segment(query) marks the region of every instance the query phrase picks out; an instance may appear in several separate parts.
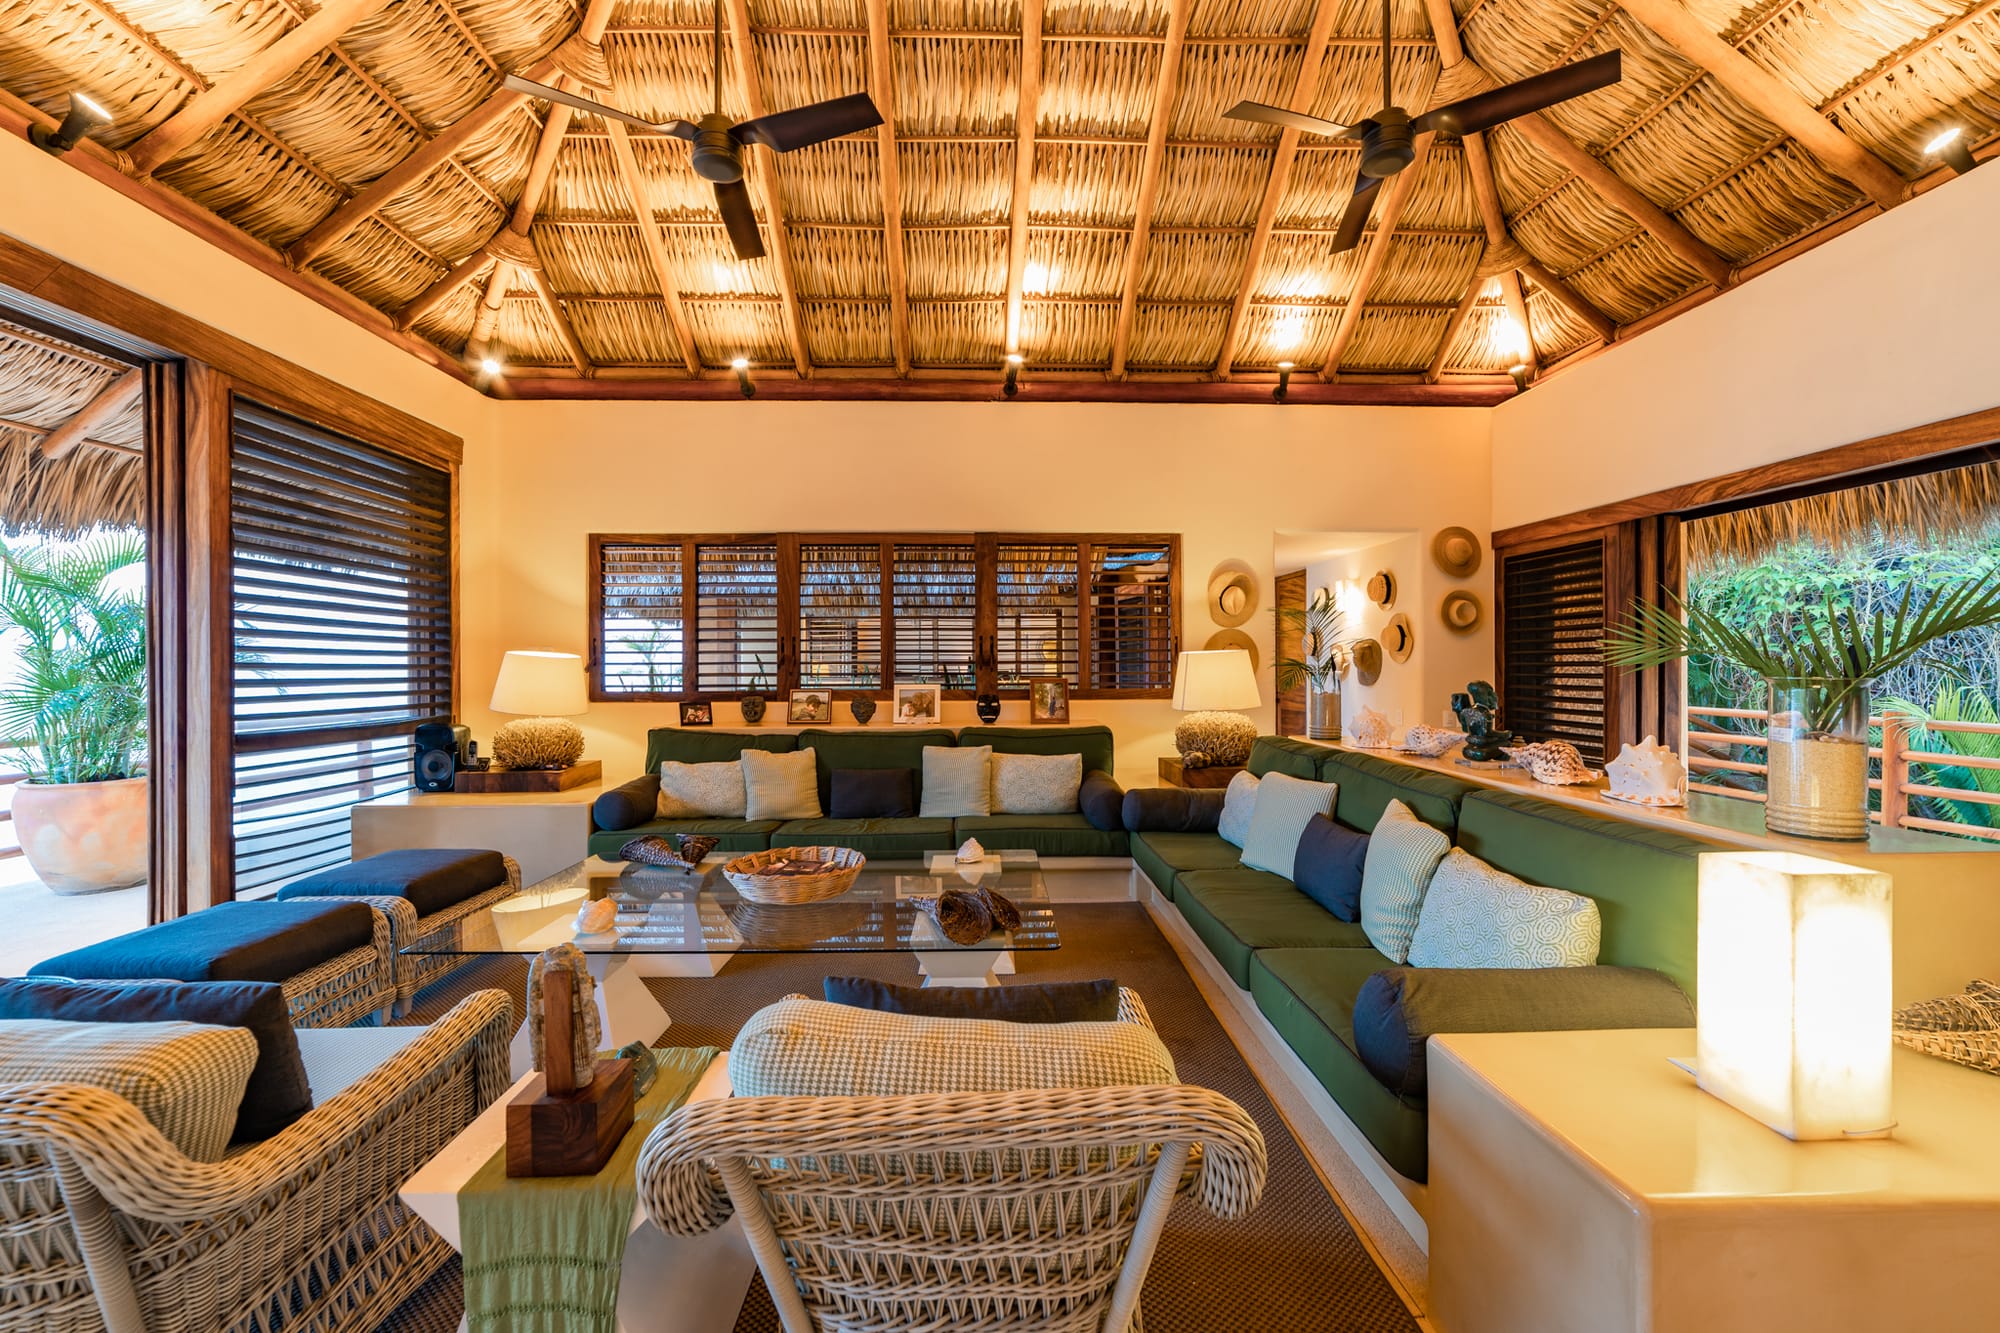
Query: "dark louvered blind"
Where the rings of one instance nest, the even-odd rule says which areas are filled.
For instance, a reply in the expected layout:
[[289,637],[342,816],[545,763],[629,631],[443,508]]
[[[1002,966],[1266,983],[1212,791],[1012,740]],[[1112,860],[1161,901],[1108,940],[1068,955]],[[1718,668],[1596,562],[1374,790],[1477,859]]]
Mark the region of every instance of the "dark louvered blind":
[[996,558],[996,663],[1000,687],[1020,687],[1028,676],[1061,676],[1075,687],[1079,682],[1079,546],[1072,542],[1000,542]]
[[799,687],[878,689],[882,684],[882,568],[880,544],[848,544],[807,541],[798,546]]
[[1501,722],[1505,727],[1533,741],[1568,740],[1592,765],[1604,762],[1606,739],[1606,680],[1602,641],[1605,631],[1605,564],[1603,542],[1593,540],[1505,558],[1503,576],[1504,651]]
[[235,891],[239,897],[263,896],[293,878],[348,859],[350,807],[411,786],[411,730],[417,722],[451,714],[450,484],[448,474],[240,401],[234,420],[231,475],[234,647],[233,676]]
[[734,694],[775,688],[780,666],[778,547],[774,543],[697,545],[695,560],[697,669],[697,692]]
[[1170,544],[1094,543],[1091,547],[1089,688],[1102,691],[1171,690],[1175,659],[1173,560]]
[[605,543],[600,551],[602,611],[599,642],[601,687],[608,694],[681,693],[685,683],[685,653],[683,545],[676,543]]
[[939,684],[956,689],[972,689],[976,653],[978,566],[973,542],[894,544],[891,576],[895,676],[898,681]]

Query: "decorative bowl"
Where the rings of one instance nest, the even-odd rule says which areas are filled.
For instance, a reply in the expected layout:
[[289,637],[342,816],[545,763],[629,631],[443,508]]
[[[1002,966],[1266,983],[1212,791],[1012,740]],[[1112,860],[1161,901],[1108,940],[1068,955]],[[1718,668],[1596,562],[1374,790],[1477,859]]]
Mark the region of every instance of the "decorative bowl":
[[864,855],[850,848],[805,846],[769,849],[740,856],[726,863],[722,872],[743,898],[757,904],[792,904],[818,902],[838,896],[853,887],[867,861]]

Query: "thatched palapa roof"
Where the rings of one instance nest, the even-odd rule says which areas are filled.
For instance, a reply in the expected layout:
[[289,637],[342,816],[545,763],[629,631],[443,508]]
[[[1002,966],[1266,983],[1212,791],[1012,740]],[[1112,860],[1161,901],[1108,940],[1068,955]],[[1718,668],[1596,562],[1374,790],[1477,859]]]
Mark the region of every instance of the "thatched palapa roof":
[[1501,384],[1517,358],[1544,366],[1646,326],[1904,198],[1935,171],[1923,143],[1951,123],[1983,154],[2000,126],[2000,14],[1988,0],[1394,0],[1390,73],[1398,102],[1414,111],[1616,47],[1625,55],[1622,83],[1477,137],[1436,136],[1387,188],[1361,247],[1337,256],[1329,245],[1355,179],[1356,146],[1222,118],[1243,97],[1353,123],[1380,104],[1379,5],[1351,0],[724,0],[722,110],[739,118],[866,90],[889,118],[882,130],[787,155],[748,154],[769,257],[738,263],[684,145],[504,91],[503,70],[560,80],[646,117],[696,116],[710,105],[711,10],[694,0],[37,0],[0,0],[0,111],[59,117],[70,89],[86,89],[118,116],[97,138],[176,208],[209,210],[246,235],[247,253],[349,313],[457,360],[492,350],[528,393],[584,378],[603,388],[724,378],[739,355],[766,375],[894,379],[995,376],[1007,351],[1025,354],[1031,379],[1212,382],[1297,362],[1305,378],[1405,385]]
[[12,535],[27,529],[70,537],[99,525],[138,525],[144,521],[146,477],[142,459],[142,399],[132,368],[38,331],[0,321],[0,530]]

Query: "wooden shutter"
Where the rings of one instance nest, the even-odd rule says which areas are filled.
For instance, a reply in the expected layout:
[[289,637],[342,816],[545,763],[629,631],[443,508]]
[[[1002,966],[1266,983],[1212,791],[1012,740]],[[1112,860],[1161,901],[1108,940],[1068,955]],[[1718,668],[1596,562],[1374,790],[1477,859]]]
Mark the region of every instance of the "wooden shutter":
[[798,654],[798,687],[879,689],[883,683],[882,554],[881,543],[841,543],[801,539],[797,548]]
[[1080,547],[1075,541],[1002,540],[997,543],[995,559],[995,663],[998,687],[1025,690],[1028,676],[1062,676],[1074,688],[1080,683],[1079,586]]
[[891,573],[895,681],[939,684],[956,691],[972,690],[977,652],[979,570],[974,543],[970,540],[894,543]]
[[694,571],[697,693],[730,695],[778,688],[782,673],[778,545],[775,541],[695,544]]
[[686,687],[684,547],[680,541],[628,542],[606,540],[594,543],[598,573],[594,682],[600,697],[679,695]]
[[1085,689],[1098,695],[1147,694],[1171,691],[1178,633],[1177,540],[1165,539],[1156,542],[1107,540],[1089,543],[1089,622]]
[[1563,740],[1574,744],[1588,763],[1601,764],[1621,733],[1616,674],[1607,667],[1601,643],[1614,608],[1622,603],[1618,535],[1614,530],[1527,550],[1501,552],[1499,636],[1501,725],[1532,741]]

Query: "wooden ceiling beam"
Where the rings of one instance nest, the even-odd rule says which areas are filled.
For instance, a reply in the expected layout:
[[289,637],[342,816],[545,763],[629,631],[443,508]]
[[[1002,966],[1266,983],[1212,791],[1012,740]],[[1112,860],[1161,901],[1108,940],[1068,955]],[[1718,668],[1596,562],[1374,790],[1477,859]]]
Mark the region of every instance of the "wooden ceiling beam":
[[910,333],[897,134],[897,100],[887,0],[866,0],[871,80],[875,101],[884,121],[878,129],[878,153],[884,221],[885,261],[889,283],[892,352],[899,374],[909,374],[913,352]]
[[40,450],[42,460],[52,462],[63,458],[88,439],[90,435],[128,410],[140,399],[144,388],[144,371],[135,367],[119,376],[64,422],[50,430],[42,439]]
[[193,95],[175,113],[127,149],[137,174],[148,177],[231,115],[336,41],[358,22],[382,10],[389,0],[328,0],[314,14],[244,62],[240,68],[204,92]]
[[1041,81],[1043,0],[1021,0],[1020,64],[1015,138],[1014,177],[1011,198],[1009,256],[1005,313],[1005,352],[1012,354],[1019,351],[1023,308],[1025,271]]
[[1424,375],[1424,383],[1435,384],[1439,380],[1451,348],[1483,292],[1489,279],[1483,274],[1475,273],[1462,299],[1451,315],[1432,360]]
[[521,265],[518,270],[525,276],[554,325],[571,362],[582,377],[589,378],[594,374],[594,368],[576,333],[561,299],[554,293],[539,265]]
[[[1301,135],[1298,129],[1286,126],[1280,133],[1272,165],[1251,236],[1250,244],[1215,367],[1216,378],[1226,380],[1231,374],[1236,346],[1256,285],[1277,212],[1286,189]],[[1307,36],[1303,58],[1285,105],[1288,109],[1309,114],[1318,91],[1320,70],[1340,7],[1336,0],[1318,0]]]
[[1152,232],[1152,220],[1161,187],[1167,131],[1179,83],[1180,64],[1185,48],[1192,0],[1171,0],[1169,19],[1145,150],[1113,341],[1110,375],[1115,381],[1125,376],[1136,312],[1136,301]]
[[1338,373],[1340,364],[1365,314],[1369,294],[1386,265],[1393,242],[1396,225],[1422,174],[1435,133],[1424,133],[1415,137],[1413,161],[1381,188],[1385,198],[1375,218],[1373,233],[1335,334],[1333,346],[1319,372],[1322,381],[1331,381]]
[[[1236,403],[1269,405],[1275,376],[1243,376],[1231,382],[1195,380],[1167,381],[1133,378],[1116,383],[1095,375],[1075,378],[1022,377],[1017,401],[1127,403]],[[1000,397],[998,378],[961,370],[958,378],[896,377],[886,365],[880,378],[857,378],[823,375],[810,380],[759,380],[757,400],[910,402],[923,401],[997,401]],[[1491,407],[1511,397],[1516,389],[1505,377],[1469,377],[1430,385],[1414,374],[1390,380],[1325,384],[1295,377],[1288,392],[1286,406],[1315,405],[1438,406]],[[741,402],[740,390],[732,377],[622,379],[609,377],[586,380],[537,373],[525,367],[507,379],[508,396],[524,399],[564,399]]]
[[642,244],[666,305],[668,314],[688,372],[695,375],[701,368],[700,353],[670,266],[664,240],[647,194],[628,130],[622,122],[606,119],[614,158],[640,232]]
[[1608,344],[1621,335],[1617,323],[1571,287],[1568,283],[1539,262],[1531,260],[1520,267],[1519,273],[1545,291],[1590,327],[1600,340]]
[[[785,329],[798,377],[809,378],[813,371],[806,343],[794,264],[784,217],[775,155],[766,155],[758,164],[757,179],[763,197],[769,256],[782,304]],[[725,6],[734,61],[750,118],[755,119],[769,113],[757,64],[747,0],[728,0]]]
[[1537,372],[1539,365],[1538,353],[1535,346],[1533,332],[1518,271],[1510,270],[1498,276],[1503,302],[1520,329],[1524,351],[1523,361],[1531,377]]
[[[1463,142],[1469,174],[1490,247],[1500,247],[1512,239],[1501,204],[1488,148],[1483,133],[1465,136]],[[1525,248],[1518,248],[1522,259],[1516,271],[1542,287],[1592,329],[1598,338],[1608,342],[1616,336],[1617,324],[1526,252]]]
[[1908,185],[1899,172],[1834,126],[1813,106],[1710,29],[1678,0],[1619,0],[1621,8],[1749,106],[1792,137],[1830,171],[1852,183],[1884,210],[1893,208],[1909,197]]

